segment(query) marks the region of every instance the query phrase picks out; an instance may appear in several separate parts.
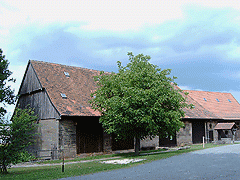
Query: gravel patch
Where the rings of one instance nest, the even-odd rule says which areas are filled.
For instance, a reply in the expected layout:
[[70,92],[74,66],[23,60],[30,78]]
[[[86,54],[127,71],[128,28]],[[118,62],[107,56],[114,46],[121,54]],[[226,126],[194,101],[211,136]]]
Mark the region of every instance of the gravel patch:
[[138,162],[145,160],[147,159],[121,159],[119,160],[113,160],[105,161],[101,161],[101,163],[110,164],[126,164]]
[[[55,166],[62,165],[62,161],[61,163],[57,163],[41,164],[36,163],[24,162],[26,163],[22,163],[10,166],[13,168],[24,167],[34,167],[49,166]],[[109,159],[113,159],[120,158],[120,157],[115,156],[117,157],[104,158],[100,159],[86,160],[76,161],[68,162],[64,162],[65,165],[69,164],[84,163],[96,161],[100,161]]]

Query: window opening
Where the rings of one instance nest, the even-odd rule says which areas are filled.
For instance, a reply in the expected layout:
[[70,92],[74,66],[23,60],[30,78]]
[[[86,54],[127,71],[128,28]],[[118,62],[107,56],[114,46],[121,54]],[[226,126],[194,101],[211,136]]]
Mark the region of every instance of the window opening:
[[231,100],[229,99],[228,100],[231,104]]
[[61,93],[61,97],[63,98],[67,98],[66,94]]
[[219,101],[220,103],[219,99],[216,99],[218,103]]
[[206,100],[208,99],[204,98],[203,97],[204,101],[208,101]]
[[68,72],[64,72],[64,73],[66,77],[70,77],[70,74]]

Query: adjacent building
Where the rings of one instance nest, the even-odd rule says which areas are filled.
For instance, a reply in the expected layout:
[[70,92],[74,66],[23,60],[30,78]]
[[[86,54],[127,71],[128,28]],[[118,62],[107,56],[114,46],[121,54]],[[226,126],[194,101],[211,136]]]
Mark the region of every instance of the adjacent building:
[[[176,135],[176,138],[173,138],[172,144],[181,145],[195,143],[203,143],[203,135],[207,143],[208,142],[217,141],[223,138],[232,138],[232,129],[214,129],[218,123],[232,124],[233,122],[236,126],[235,129],[238,129],[238,126],[240,123],[240,105],[237,101],[232,95],[231,93],[213,92],[203,91],[187,90],[183,91],[188,93],[187,102],[194,105],[194,109],[185,109],[185,115],[182,119],[185,125]],[[240,140],[240,131],[237,130],[235,134],[235,140]],[[162,145],[167,145],[166,143],[162,143]],[[161,139],[160,144],[161,146]]]

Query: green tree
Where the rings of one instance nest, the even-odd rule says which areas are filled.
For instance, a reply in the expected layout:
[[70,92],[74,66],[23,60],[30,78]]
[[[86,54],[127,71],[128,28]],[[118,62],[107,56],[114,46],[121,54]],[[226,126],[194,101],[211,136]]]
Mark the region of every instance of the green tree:
[[8,67],[9,63],[7,59],[5,59],[5,55],[3,55],[3,52],[1,48],[0,51],[0,104],[1,102],[0,113],[0,118],[1,120],[6,113],[6,110],[2,105],[10,104],[14,104],[15,100],[14,91],[10,89],[12,88],[5,83],[12,81],[15,82],[15,79],[11,78],[10,77],[12,73],[12,72],[8,70]]
[[11,164],[15,164],[22,161],[23,156],[29,155],[25,152],[25,148],[34,143],[34,138],[37,126],[36,122],[37,120],[37,116],[34,116],[34,112],[30,109],[20,109],[16,108],[12,119],[12,123],[11,124],[3,123],[0,124],[0,136],[2,141],[0,145],[0,164],[1,172],[3,173],[7,173],[7,168],[11,168],[10,167]]
[[143,139],[147,137],[153,138],[155,136],[165,137],[173,135],[184,125],[180,120],[184,115],[183,107],[184,108],[190,107],[185,101],[180,89],[176,87],[177,84],[173,82],[176,77],[169,77],[171,70],[169,69],[162,70],[149,62],[151,56],[145,56],[142,54],[135,56],[131,53],[128,53],[129,59],[130,62],[124,68],[118,60],[118,73],[107,74],[102,72],[95,79],[98,83],[98,89],[90,96],[94,97],[90,102],[93,108],[101,112],[100,121],[108,134],[115,133],[118,139],[135,138],[135,152],[138,156],[140,148],[140,139]]

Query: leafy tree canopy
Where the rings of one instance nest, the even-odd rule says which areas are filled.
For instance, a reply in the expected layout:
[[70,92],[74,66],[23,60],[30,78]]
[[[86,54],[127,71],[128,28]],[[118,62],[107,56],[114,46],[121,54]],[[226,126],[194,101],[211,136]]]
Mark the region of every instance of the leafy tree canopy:
[[167,69],[162,70],[149,62],[150,57],[142,54],[135,56],[131,53],[128,53],[129,59],[130,62],[124,67],[122,66],[121,62],[117,61],[118,67],[118,73],[113,73],[109,74],[102,72],[95,79],[98,83],[98,88],[92,95],[93,98],[90,102],[93,108],[101,112],[100,121],[108,134],[115,133],[118,138],[131,138],[142,139],[148,137],[153,137],[157,135],[161,137],[165,137],[170,135],[174,135],[184,124],[179,120],[184,116],[183,108],[189,107],[182,95],[181,91],[174,82],[175,77],[169,77],[171,70]]
[[[0,103],[3,105],[10,104],[14,104],[15,100],[14,92],[11,90],[10,86],[7,86],[6,83],[10,81],[16,81],[10,77],[12,73],[12,72],[8,70],[8,67],[9,63],[7,59],[5,59],[5,55],[3,55],[3,52],[1,48],[0,51]],[[5,114],[6,113],[6,109],[4,107],[0,107],[0,118],[2,118]]]
[[36,122],[38,117],[34,116],[34,112],[30,109],[23,109],[23,110],[16,108],[15,111],[11,124],[3,123],[0,124],[0,135],[1,139],[0,146],[0,168],[1,172],[6,173],[11,164],[15,164],[19,162],[21,162],[23,154],[27,155],[26,154],[25,148],[32,144],[34,141],[34,137],[37,126]]

